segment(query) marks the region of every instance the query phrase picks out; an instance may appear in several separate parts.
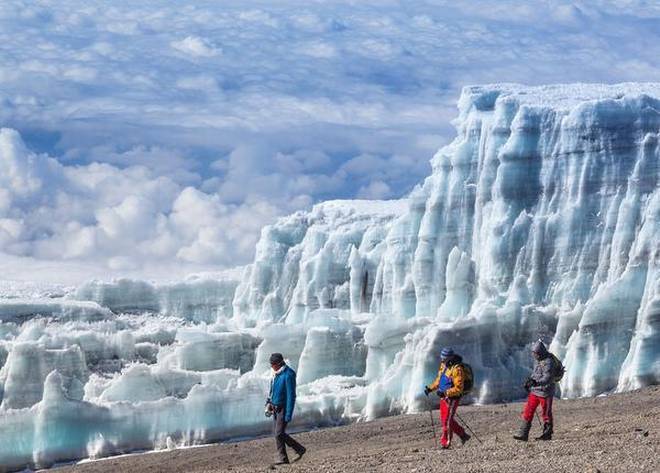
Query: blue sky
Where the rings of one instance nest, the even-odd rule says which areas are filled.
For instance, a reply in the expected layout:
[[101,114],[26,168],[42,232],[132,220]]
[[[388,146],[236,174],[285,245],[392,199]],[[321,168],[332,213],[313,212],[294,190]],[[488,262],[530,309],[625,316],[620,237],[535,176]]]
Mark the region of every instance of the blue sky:
[[428,161],[437,148],[452,139],[455,104],[462,85],[510,81],[524,83],[657,81],[660,76],[660,7],[657,2],[633,1],[376,1],[195,1],[3,1],[0,5],[0,126],[18,131],[4,133],[0,141],[0,251],[12,267],[24,260],[88,264],[114,272],[158,273],[167,264],[181,271],[226,267],[249,262],[262,225],[321,200],[339,198],[395,198],[403,196],[431,171]]

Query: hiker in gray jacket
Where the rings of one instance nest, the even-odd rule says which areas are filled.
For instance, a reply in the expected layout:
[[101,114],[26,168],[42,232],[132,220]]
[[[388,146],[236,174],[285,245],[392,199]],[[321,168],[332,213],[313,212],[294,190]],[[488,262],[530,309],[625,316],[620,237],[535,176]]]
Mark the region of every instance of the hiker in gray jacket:
[[522,422],[518,433],[513,438],[522,441],[527,441],[536,409],[540,405],[544,424],[542,435],[535,440],[550,440],[553,432],[553,423],[552,404],[555,391],[556,383],[563,373],[563,368],[557,358],[549,352],[540,339],[532,347],[532,352],[535,359],[535,364],[531,376],[527,378],[524,387],[529,394],[522,415]]

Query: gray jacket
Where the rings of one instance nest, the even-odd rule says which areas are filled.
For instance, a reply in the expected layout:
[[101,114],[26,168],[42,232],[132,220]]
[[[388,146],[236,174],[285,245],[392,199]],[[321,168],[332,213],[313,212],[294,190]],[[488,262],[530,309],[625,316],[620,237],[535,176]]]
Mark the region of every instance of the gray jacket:
[[555,383],[553,378],[553,374],[555,371],[555,363],[553,358],[547,350],[545,346],[541,341],[537,341],[532,348],[532,351],[540,355],[541,359],[535,361],[535,365],[531,377],[535,381],[537,385],[532,387],[530,392],[537,396],[545,398],[554,396],[555,390]]

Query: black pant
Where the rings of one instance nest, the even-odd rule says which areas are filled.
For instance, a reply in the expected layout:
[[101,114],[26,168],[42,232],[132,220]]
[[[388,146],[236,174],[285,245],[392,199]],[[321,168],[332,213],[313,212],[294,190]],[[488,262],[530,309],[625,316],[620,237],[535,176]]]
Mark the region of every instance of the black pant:
[[281,411],[274,414],[274,434],[276,442],[276,445],[280,461],[288,461],[288,458],[286,448],[287,445],[294,450],[297,454],[301,454],[305,450],[303,446],[286,433],[287,422],[284,421],[284,412]]

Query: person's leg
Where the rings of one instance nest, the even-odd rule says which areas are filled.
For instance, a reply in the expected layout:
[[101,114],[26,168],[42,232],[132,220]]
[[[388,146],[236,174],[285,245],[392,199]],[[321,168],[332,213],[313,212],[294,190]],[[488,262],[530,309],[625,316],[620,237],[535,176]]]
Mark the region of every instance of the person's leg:
[[283,413],[276,413],[274,416],[274,433],[276,441],[276,445],[280,462],[288,463],[289,462],[286,450],[285,439],[286,439],[286,435],[285,431],[286,427],[286,422],[284,422],[284,417]]
[[552,411],[553,397],[549,396],[540,400],[542,416],[544,424],[542,434],[538,437],[536,437],[536,440],[551,440],[553,432],[553,420]]
[[292,437],[288,434],[285,433],[284,442],[285,440],[286,445],[293,449],[296,453],[300,456],[305,453],[306,450],[305,447],[298,442]]
[[[465,432],[461,425],[456,422],[455,417],[456,412],[460,403],[460,399],[453,399],[449,401],[451,406],[450,417],[450,424],[451,430],[455,433],[461,438],[465,438]],[[450,440],[451,442],[451,437]]]
[[522,441],[528,441],[529,432],[531,428],[531,424],[534,416],[534,413],[539,403],[540,398],[535,395],[530,393],[522,413],[522,420],[519,429],[518,433],[513,436],[514,439]]
[[440,399],[440,418],[442,430],[441,443],[442,448],[449,448],[449,433],[450,435],[449,417],[450,407],[447,399]]
[[543,422],[551,424],[553,423],[553,416],[552,411],[553,399],[552,395],[546,398],[542,398],[541,403],[541,409]]
[[522,418],[527,422],[531,423],[533,420],[535,412],[539,404],[543,398],[530,393],[529,395],[522,414]]

